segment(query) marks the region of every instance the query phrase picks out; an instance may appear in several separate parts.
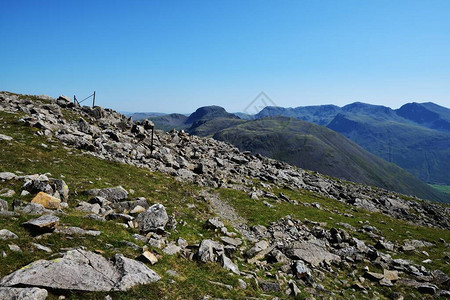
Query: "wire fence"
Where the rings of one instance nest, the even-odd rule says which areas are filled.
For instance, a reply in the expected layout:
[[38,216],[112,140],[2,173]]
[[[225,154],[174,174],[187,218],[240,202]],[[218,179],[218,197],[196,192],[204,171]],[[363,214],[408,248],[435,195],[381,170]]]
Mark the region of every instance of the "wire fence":
[[74,95],[74,102],[79,105],[90,98],[92,98],[93,102],[92,103],[92,107],[96,106],[95,105],[96,92],[94,90],[93,94],[92,94],[80,101],[77,100],[76,95]]

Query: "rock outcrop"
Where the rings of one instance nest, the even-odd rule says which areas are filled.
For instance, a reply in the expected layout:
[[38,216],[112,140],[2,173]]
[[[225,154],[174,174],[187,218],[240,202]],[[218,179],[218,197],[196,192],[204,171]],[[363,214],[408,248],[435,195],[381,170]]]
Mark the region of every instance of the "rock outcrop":
[[22,268],[3,278],[0,282],[0,286],[5,287],[40,287],[58,290],[101,291],[109,291],[126,290],[138,284],[147,284],[158,281],[161,277],[142,263],[128,258],[121,255],[116,255],[112,261],[106,259],[102,256],[85,250],[78,249],[66,252],[63,257],[52,260],[38,260]]

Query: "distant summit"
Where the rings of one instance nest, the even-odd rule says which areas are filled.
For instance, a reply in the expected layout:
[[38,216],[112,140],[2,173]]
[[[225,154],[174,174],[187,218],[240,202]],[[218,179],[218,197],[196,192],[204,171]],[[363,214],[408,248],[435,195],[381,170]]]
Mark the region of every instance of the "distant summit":
[[414,103],[416,102],[406,104],[396,111],[398,115],[410,120],[425,127],[438,130],[450,132],[450,109],[440,106],[430,102],[426,103]]
[[206,106],[198,108],[194,113],[193,113],[189,116],[185,122],[187,124],[194,124],[199,121],[203,122],[209,120],[219,118],[225,118],[238,119],[240,118],[235,115],[227,112],[223,107],[217,106]]
[[291,108],[285,108],[281,107],[269,106],[265,108],[255,115],[255,119],[274,116],[282,116],[296,118],[304,121],[308,121],[314,123],[324,126],[330,123],[333,118],[341,111],[340,107],[333,105],[322,105],[320,106],[310,106]]

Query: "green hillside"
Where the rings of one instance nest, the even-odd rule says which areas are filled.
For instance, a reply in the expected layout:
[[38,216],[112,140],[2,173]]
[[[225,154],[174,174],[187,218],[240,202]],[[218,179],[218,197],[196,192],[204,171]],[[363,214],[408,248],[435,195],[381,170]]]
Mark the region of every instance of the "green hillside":
[[335,177],[385,188],[399,192],[437,201],[448,201],[448,197],[436,191],[407,172],[396,166],[381,159],[339,134],[333,131],[321,126],[295,119],[278,117],[279,118],[267,118],[248,122],[220,131],[213,138],[231,143],[242,150],[247,150],[287,162],[306,169],[312,170]]
[[403,123],[390,119],[380,120],[367,115],[345,113],[340,114],[327,126],[331,129],[337,131],[372,153],[388,161],[396,164],[422,180],[429,183],[446,184],[450,183],[450,178],[448,171],[450,168],[450,134],[448,133],[426,128],[413,124]]

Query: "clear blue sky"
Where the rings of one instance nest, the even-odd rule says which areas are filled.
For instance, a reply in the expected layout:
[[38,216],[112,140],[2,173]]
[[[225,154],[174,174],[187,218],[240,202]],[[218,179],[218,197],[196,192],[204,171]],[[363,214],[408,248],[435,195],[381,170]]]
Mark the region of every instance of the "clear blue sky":
[[333,103],[340,106],[356,101],[385,105],[395,108],[407,102],[431,101],[450,107],[450,0],[394,1],[367,0],[343,1],[298,0],[294,1],[136,1],[68,1],[54,0],[12,1],[2,0],[0,6],[0,89],[21,93],[77,96],[81,98],[97,90],[99,105],[125,111],[191,112],[198,107],[213,104],[223,106],[229,111],[241,111],[263,90],[277,105],[290,107]]

